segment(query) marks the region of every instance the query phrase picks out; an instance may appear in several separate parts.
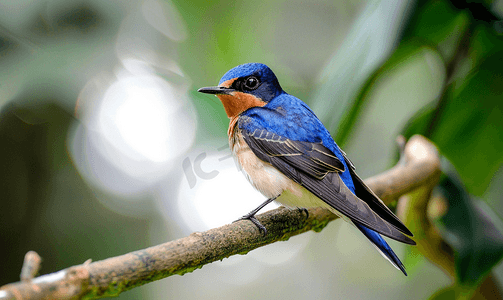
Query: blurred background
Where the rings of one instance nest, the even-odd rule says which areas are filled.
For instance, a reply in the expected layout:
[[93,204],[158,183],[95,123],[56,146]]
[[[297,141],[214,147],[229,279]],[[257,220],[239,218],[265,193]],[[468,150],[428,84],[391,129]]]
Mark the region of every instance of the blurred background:
[[[320,233],[311,232],[203,267],[183,276],[173,276],[120,294],[119,299],[426,299],[448,299],[445,288],[459,285],[475,290],[489,273],[500,286],[503,281],[503,239],[501,222],[503,207],[503,1],[448,1],[361,0],[355,1],[296,0],[216,1],[150,0],[113,1],[81,0],[1,0],[0,5],[0,286],[18,280],[24,254],[32,249],[42,256],[42,275],[92,259],[96,261],[179,238],[231,222],[265,201],[237,170],[227,145],[228,119],[217,97],[196,93],[199,87],[216,85],[225,71],[241,63],[256,62],[266,63],[275,72],[284,90],[308,103],[351,158],[363,179],[382,172],[397,162],[396,136],[420,133],[435,141],[444,157],[445,173],[435,194],[448,204],[449,211],[434,221],[456,255],[456,278],[451,278],[412,247],[389,242],[408,269],[408,278],[395,269],[353,228],[337,219]],[[496,290],[489,299],[502,299]]]

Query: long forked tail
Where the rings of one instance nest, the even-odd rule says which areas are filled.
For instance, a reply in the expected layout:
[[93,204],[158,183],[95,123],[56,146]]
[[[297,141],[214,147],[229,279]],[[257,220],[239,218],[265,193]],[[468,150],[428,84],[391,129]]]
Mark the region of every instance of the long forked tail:
[[405,276],[408,276],[402,263],[385,240],[384,240],[380,234],[358,223],[354,222],[355,226],[364,234],[379,251],[386,259],[392,263],[395,267],[403,272]]

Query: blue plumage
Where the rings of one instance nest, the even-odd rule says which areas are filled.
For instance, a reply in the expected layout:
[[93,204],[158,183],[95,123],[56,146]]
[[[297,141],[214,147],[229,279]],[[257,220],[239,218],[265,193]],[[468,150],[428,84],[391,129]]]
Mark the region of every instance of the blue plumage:
[[263,64],[259,63],[247,63],[249,64],[244,64],[236,67],[230,70],[225,74],[224,74],[219,83],[219,85],[226,81],[230,80],[230,79],[253,75],[259,76],[259,77],[263,78],[263,81],[271,82],[278,81],[275,75],[270,68]]
[[251,108],[242,113],[242,116],[250,118],[248,120],[244,119],[240,124],[241,128],[252,132],[257,129],[266,129],[271,132],[295,141],[302,141],[314,143],[321,143],[335,154],[345,167],[345,171],[340,174],[343,181],[350,190],[354,193],[354,185],[347,165],[339,148],[328,131],[308,106],[301,100],[293,96],[283,92],[261,108]]
[[383,238],[380,234],[360,224],[356,223],[355,222],[355,226],[370,240],[372,244],[376,246],[377,248],[392,264],[399,269],[406,275],[407,275],[405,268],[400,260],[394,252],[389,245]]
[[[295,184],[300,185],[312,193],[319,200],[313,201],[309,196],[305,203],[296,198],[303,205],[318,203],[329,206],[349,218],[352,222],[393,265],[407,275],[402,263],[387,243],[377,231],[404,243],[416,244],[402,233],[413,235],[397,218],[370,190],[357,175],[344,154],[337,145],[326,128],[307,105],[297,98],[283,91],[275,75],[266,65],[258,63],[239,65],[227,72],[221,79],[218,87],[210,87],[198,89],[202,93],[216,94],[222,102],[231,121],[229,131],[231,146],[238,145],[233,151],[247,163],[249,181],[263,193],[272,195],[264,205],[277,198],[287,191],[295,194]],[[243,218],[249,219],[262,230],[266,231],[254,216],[263,205]],[[240,140],[245,142],[255,155],[255,160],[251,163]],[[276,168],[284,175],[271,177],[274,172],[268,168]],[[267,178],[280,181],[269,184]],[[277,186],[283,186],[280,191],[276,193]],[[256,159],[267,164],[259,163]]]

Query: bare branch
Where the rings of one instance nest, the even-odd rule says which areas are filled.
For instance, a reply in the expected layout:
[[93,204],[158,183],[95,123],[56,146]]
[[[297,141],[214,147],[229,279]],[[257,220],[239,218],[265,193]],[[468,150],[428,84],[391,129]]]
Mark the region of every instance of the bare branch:
[[[0,299],[79,299],[85,296],[88,299],[107,296],[114,296],[124,291],[146,283],[176,274],[180,275],[200,268],[204,265],[237,254],[244,254],[254,249],[277,241],[284,240],[309,230],[320,231],[331,221],[337,217],[327,210],[320,208],[309,209],[309,218],[301,212],[281,207],[257,216],[260,221],[268,229],[268,236],[263,236],[251,222],[241,221],[203,232],[197,232],[183,238],[156,246],[100,261],[74,266],[55,273],[44,275],[27,282],[19,282],[3,286],[0,290]],[[440,165],[437,150],[429,141],[420,136],[413,136],[406,145],[401,161],[390,170],[366,181],[371,188],[387,203],[421,186],[430,184],[440,175]]]
[[34,251],[30,251],[26,253],[23,264],[20,276],[21,281],[28,281],[35,277],[38,272],[40,269],[40,265],[42,260],[40,256]]

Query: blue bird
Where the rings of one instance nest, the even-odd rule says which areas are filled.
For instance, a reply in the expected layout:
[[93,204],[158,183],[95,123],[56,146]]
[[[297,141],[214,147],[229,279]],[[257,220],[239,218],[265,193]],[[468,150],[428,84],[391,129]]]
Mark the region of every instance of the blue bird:
[[267,229],[254,217],[258,211],[274,200],[289,207],[305,208],[310,207],[322,207],[327,208],[358,228],[380,252],[388,260],[398,269],[407,275],[403,264],[380,234],[407,244],[416,245],[408,236],[414,236],[398,218],[370,189],[355,172],[355,167],[335,142],[328,131],[314,113],[303,101],[283,91],[275,75],[268,66],[258,63],[251,63],[238,66],[228,71],[221,79],[218,86],[200,88],[198,92],[216,95],[221,101],[230,120],[228,131],[229,143],[232,152],[246,177],[253,186],[269,199],[241,219],[249,219],[265,234]]

